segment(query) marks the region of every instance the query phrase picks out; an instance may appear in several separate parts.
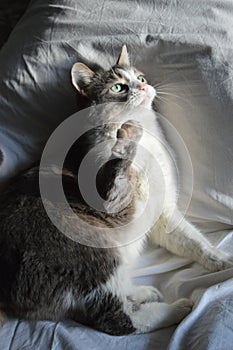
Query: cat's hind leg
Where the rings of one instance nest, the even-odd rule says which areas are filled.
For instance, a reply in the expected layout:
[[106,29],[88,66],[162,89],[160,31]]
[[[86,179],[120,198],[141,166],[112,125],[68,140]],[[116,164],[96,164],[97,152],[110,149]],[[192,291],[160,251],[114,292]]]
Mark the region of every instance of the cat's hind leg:
[[[151,239],[157,244],[164,247],[168,250],[179,256],[184,257],[197,262],[205,268],[211,271],[220,271],[229,268],[233,266],[233,257],[217,248],[211,245],[211,244],[197,228],[190,223],[184,218],[180,220],[174,219],[174,224],[171,222],[173,219],[170,219],[163,214],[153,229],[151,235]],[[165,232],[165,228],[168,223],[174,227],[173,232],[167,233]]]
[[136,333],[144,333],[153,331],[162,328],[177,324],[187,316],[192,310],[193,302],[187,299],[182,298],[171,304],[155,302],[153,303],[144,303],[139,305],[133,304],[133,308],[129,313]]
[[143,304],[141,303],[146,303],[158,301],[162,301],[163,300],[163,296],[159,291],[158,289],[152,286],[147,286],[143,285],[141,286],[134,286],[133,290],[127,298],[131,301],[133,302]]
[[[127,268],[121,264],[115,271],[106,283],[89,294],[85,298],[81,304],[85,305],[83,322],[101,331],[114,335],[124,335],[132,333],[144,333],[179,323],[191,310],[193,303],[187,299],[181,299],[171,304],[156,301],[159,293],[154,287],[142,286],[134,286],[130,280]],[[77,303],[77,311],[72,318],[79,315]]]
[[84,323],[97,329],[100,331],[113,335],[125,335],[133,333],[144,333],[153,331],[161,328],[170,326],[178,323],[189,314],[192,308],[193,304],[189,299],[180,299],[171,304],[157,302],[143,303],[120,298],[110,293],[107,293],[101,297],[98,293],[98,299],[94,298],[88,298],[88,302],[85,303],[86,315]]

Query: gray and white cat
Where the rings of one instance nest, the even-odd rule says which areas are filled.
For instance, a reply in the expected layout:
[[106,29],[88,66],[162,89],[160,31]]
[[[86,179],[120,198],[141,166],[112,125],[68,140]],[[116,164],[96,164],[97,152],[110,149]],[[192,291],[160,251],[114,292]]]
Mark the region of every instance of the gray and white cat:
[[[72,69],[72,81],[78,92],[87,98],[93,105],[102,104],[104,113],[93,113],[89,119],[97,118],[99,126],[81,137],[74,146],[67,157],[63,171],[63,184],[67,199],[74,212],[93,227],[91,234],[95,235],[95,228],[117,228],[125,224],[125,230],[113,237],[103,234],[103,241],[110,249],[79,244],[78,240],[72,240],[63,234],[52,224],[45,211],[40,196],[38,182],[38,167],[33,168],[13,181],[6,191],[1,195],[0,216],[0,323],[4,323],[10,316],[32,319],[62,320],[68,318],[91,326],[101,331],[116,335],[147,332],[178,323],[191,311],[192,301],[183,298],[171,304],[160,302],[161,294],[156,288],[149,286],[134,286],[130,278],[130,270],[140,253],[147,238],[176,254],[196,261],[211,271],[217,271],[232,266],[232,258],[212,246],[197,229],[184,219],[180,220],[180,214],[176,207],[177,191],[173,168],[167,153],[167,146],[151,106],[156,93],[155,89],[147,83],[142,73],[130,66],[127,50],[124,46],[115,66],[107,71],[101,70],[94,72],[82,63],[76,63]],[[88,150],[107,138],[111,138],[108,146],[100,156],[109,159],[98,173],[97,182],[99,192],[105,201],[105,211],[98,211],[88,206],[77,187],[78,176],[76,171]],[[163,174],[164,187],[162,211],[157,219],[156,213],[158,186],[154,178],[153,159],[156,159]],[[52,202],[51,206],[64,221],[70,219]],[[135,238],[134,229],[144,232],[145,227],[150,227],[145,234]],[[168,235],[166,231],[167,224],[174,222],[174,231]],[[150,188],[149,199],[144,177],[149,177]],[[54,171],[50,176],[51,184],[58,174]],[[142,163],[141,145],[146,152]],[[141,220],[135,220],[146,209]],[[138,168],[139,163],[144,165],[143,170]]]

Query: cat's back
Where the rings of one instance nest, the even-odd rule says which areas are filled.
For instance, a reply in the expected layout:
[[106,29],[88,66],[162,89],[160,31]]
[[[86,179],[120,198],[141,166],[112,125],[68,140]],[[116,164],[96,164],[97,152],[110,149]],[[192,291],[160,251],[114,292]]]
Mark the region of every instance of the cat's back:
[[[1,256],[8,253],[24,254],[27,251],[36,252],[36,254],[44,255],[46,259],[64,262],[73,263],[91,254],[93,258],[102,255],[117,254],[116,250],[96,248],[93,244],[84,244],[81,236],[86,233],[77,227],[76,235],[72,240],[70,235],[66,235],[53,224],[46,211],[40,194],[39,185],[39,167],[35,167],[26,172],[14,180],[11,184],[0,196],[0,252]],[[91,230],[90,234],[94,236],[96,227],[101,228],[117,226],[124,218],[124,212],[115,218],[98,211],[94,210],[84,203],[77,188],[77,184],[66,170],[64,172],[63,185],[67,200],[70,206],[73,210],[74,217],[78,217],[82,220],[90,225]],[[58,202],[53,204],[49,202],[49,206],[56,215],[66,226],[66,230],[72,230],[73,223],[69,215],[64,209],[63,203]],[[50,171],[51,184],[57,174]],[[105,242],[107,246],[114,246],[109,242]],[[103,241],[107,238],[103,236]]]
[[[0,214],[0,301],[9,303],[10,294],[18,290],[17,286],[30,285],[32,278],[36,278],[39,289],[39,284],[43,285],[48,282],[52,289],[56,287],[58,281],[62,281],[62,283],[70,288],[74,286],[81,291],[85,289],[85,293],[101,284],[106,282],[119,263],[119,255],[117,250],[113,248],[111,249],[97,248],[86,245],[82,245],[78,241],[72,240],[57,229],[52,223],[48,217],[39,194],[36,188],[36,184],[33,185],[34,180],[38,179],[38,173],[36,176],[36,170],[17,180],[1,195]],[[63,214],[58,212],[58,216]],[[76,209],[80,207],[77,204]]]

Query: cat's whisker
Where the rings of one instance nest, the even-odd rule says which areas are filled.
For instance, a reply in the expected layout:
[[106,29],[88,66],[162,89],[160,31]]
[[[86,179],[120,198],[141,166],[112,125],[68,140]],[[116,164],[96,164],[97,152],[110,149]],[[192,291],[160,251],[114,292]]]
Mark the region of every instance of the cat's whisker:
[[152,83],[151,85],[155,88],[162,88],[171,86],[172,84],[157,83]]
[[155,99],[159,100],[163,100],[158,96],[156,96]]
[[167,82],[167,83],[163,81],[159,82],[152,82],[151,84],[154,88],[159,89],[166,89],[170,88],[174,90],[176,90],[182,88],[183,90],[188,88],[192,89],[191,88],[199,87],[201,82],[199,81],[201,80],[193,80],[195,81],[190,82],[192,81],[186,82],[188,81],[174,82]]
[[169,105],[171,105],[171,103],[172,103],[181,109],[182,109],[182,108],[179,104],[174,101],[169,101],[165,98],[158,95],[155,97],[155,98],[159,100],[163,103],[165,103]]
[[[172,72],[168,74],[170,75],[165,78],[160,78],[159,81],[159,83],[166,84],[173,84],[173,82],[171,80],[172,76],[174,80],[174,75],[178,73],[180,74],[180,71],[177,71],[176,69]],[[177,84],[179,80],[180,82],[180,78],[175,80]],[[153,83],[157,83],[158,81],[158,80],[155,79]],[[184,77],[183,77],[186,82],[188,80]]]
[[131,95],[127,102],[128,104],[132,104],[130,103],[134,104],[134,103],[137,99],[140,94],[141,93],[136,93],[138,92],[134,93],[135,94]]
[[160,101],[159,102],[161,101],[167,103],[169,102],[167,101],[166,100],[166,99],[162,97],[159,97],[158,95],[154,98]]
[[[180,99],[180,100],[185,102],[187,104],[191,106],[193,105],[188,99],[175,94],[161,91],[157,91],[157,96],[160,95],[162,95],[174,97]],[[172,102],[174,102],[173,100]]]
[[[186,90],[187,86],[180,86],[177,84],[172,84],[170,85],[164,85],[156,86],[156,85],[152,87],[158,88],[156,89],[160,90],[162,90],[160,91],[167,89],[165,90],[175,91],[173,90],[177,91],[175,90],[180,89],[182,88],[183,89],[185,88]],[[189,87],[191,86],[190,84]]]
[[[176,86],[181,84],[183,87],[185,83],[186,84],[189,85],[190,83],[190,79],[179,69],[175,67],[173,69],[169,69],[164,67],[163,72],[164,72],[163,76],[165,77],[160,76],[159,81],[155,78],[152,84],[162,83],[163,84],[167,84],[169,85],[174,84],[174,80],[175,80],[175,84]],[[200,80],[194,80],[198,83],[200,83]]]
[[170,93],[161,91],[157,91],[159,95],[166,95],[174,97],[179,98],[183,100],[186,100],[184,98],[180,96],[173,93]]
[[162,84],[158,85],[154,85],[152,86],[158,89],[158,90],[161,89],[165,90],[163,89],[169,90],[169,89],[174,91],[175,90],[181,89],[186,91],[188,87],[189,89],[199,87],[201,86],[201,82],[199,81],[192,81],[194,82],[184,83],[186,84],[180,83]]

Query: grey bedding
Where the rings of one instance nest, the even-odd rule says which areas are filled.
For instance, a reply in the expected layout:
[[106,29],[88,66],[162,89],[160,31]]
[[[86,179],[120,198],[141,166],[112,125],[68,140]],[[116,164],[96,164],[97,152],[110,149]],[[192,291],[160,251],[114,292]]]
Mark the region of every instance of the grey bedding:
[[[75,93],[70,82],[70,70],[74,62],[88,60],[106,65],[117,55],[122,44],[126,43],[137,66],[143,70],[152,82],[164,83],[164,98],[157,102],[158,111],[169,121],[182,138],[190,155],[193,173],[188,173],[183,158],[184,153],[181,145],[164,126],[166,135],[180,162],[180,174],[182,182],[181,205],[189,202],[190,188],[192,196],[187,212],[189,219],[201,228],[212,242],[221,246],[223,250],[233,252],[233,176],[233,141],[233,75],[233,2],[228,0],[144,1],[128,0],[120,1],[32,0],[27,11],[0,52],[0,148],[3,153],[3,161],[0,167],[0,184],[31,164],[38,158],[49,135],[60,122],[77,110]],[[233,269],[217,273],[209,273],[196,264],[174,256],[161,248],[155,249],[148,247],[134,271],[135,283],[155,284],[162,292],[169,303],[179,297],[191,297],[195,302],[195,308],[189,317],[176,329],[172,327],[149,334],[123,337],[113,337],[74,323],[69,320],[55,324],[51,322],[29,322],[22,320],[10,320],[0,332],[0,349],[57,349],[162,349],[179,350],[230,349],[233,338]],[[89,50],[94,45],[95,51]]]
[[200,301],[198,306],[186,320],[175,330],[175,327],[171,327],[149,334],[118,337],[106,335],[67,320],[56,324],[48,321],[40,322],[12,321],[7,324],[1,332],[1,349],[26,350],[84,350],[101,349],[116,350],[120,349],[125,350],[140,350],[144,349],[149,350],[162,349],[177,350],[197,349],[204,350],[230,350],[233,337],[232,322],[232,295],[233,281],[231,278],[229,281],[219,284],[208,289]]

